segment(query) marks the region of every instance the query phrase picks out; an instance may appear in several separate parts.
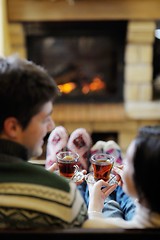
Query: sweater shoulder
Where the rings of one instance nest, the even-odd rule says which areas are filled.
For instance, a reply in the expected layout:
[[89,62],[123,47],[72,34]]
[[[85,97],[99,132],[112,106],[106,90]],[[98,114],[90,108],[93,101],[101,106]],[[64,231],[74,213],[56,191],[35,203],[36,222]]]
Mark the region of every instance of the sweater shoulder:
[[36,166],[31,163],[27,162],[22,162],[18,163],[1,163],[0,166],[0,183],[9,182],[19,183],[30,184],[41,185],[45,187],[57,188],[58,189],[69,192],[70,188],[69,181],[62,177],[61,177],[55,173],[51,173],[41,166]]

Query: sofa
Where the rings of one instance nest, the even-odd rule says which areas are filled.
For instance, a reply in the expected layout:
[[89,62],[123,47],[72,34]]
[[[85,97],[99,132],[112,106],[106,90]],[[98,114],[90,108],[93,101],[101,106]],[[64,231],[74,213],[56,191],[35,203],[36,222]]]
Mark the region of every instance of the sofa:
[[51,230],[46,230],[40,229],[35,231],[23,230],[19,231],[11,230],[0,230],[0,239],[14,240],[19,239],[23,240],[23,238],[27,239],[49,240],[47,239],[56,240],[64,239],[66,238],[70,240],[85,240],[89,239],[94,240],[121,240],[119,239],[126,240],[160,240],[160,229],[128,229],[130,230],[122,229],[85,229],[79,228],[81,229],[73,229],[55,230],[49,229]]

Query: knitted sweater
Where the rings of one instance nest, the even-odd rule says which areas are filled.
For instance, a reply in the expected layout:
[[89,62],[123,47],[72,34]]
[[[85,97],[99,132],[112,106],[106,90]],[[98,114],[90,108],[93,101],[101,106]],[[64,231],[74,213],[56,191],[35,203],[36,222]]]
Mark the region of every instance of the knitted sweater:
[[87,219],[87,208],[79,191],[76,186],[76,184],[61,177],[54,173],[51,173],[40,166],[36,166],[28,162],[27,150],[22,145],[6,140],[0,139],[0,228],[14,228],[19,229],[27,228],[31,229],[36,228],[66,228],[81,227],[83,222]]

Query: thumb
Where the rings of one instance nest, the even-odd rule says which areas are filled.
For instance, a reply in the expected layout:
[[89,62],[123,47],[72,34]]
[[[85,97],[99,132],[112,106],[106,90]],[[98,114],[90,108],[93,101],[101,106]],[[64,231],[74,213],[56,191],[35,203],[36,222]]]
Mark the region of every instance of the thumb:
[[53,172],[58,169],[58,164],[57,163],[53,163],[47,170],[50,172]]
[[117,185],[118,184],[114,184],[110,186],[108,186],[108,187],[103,189],[102,191],[103,191],[106,197],[107,197],[116,189]]

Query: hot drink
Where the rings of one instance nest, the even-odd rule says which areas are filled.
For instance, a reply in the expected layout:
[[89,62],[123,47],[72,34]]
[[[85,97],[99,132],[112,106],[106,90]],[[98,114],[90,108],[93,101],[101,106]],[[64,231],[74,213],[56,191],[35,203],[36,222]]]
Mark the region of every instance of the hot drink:
[[79,157],[80,156],[76,153],[70,152],[71,151],[67,151],[65,152],[61,152],[57,154],[57,161],[59,169],[59,171],[60,175],[65,177],[68,178],[72,178],[77,170],[78,170],[78,166],[77,164]]
[[111,171],[113,166],[114,160],[114,159],[111,155],[107,154],[99,153],[101,154],[95,154],[92,156],[91,157],[90,161],[91,161],[93,169],[93,172],[94,178],[96,181],[102,179],[105,181],[107,181],[109,180]]

